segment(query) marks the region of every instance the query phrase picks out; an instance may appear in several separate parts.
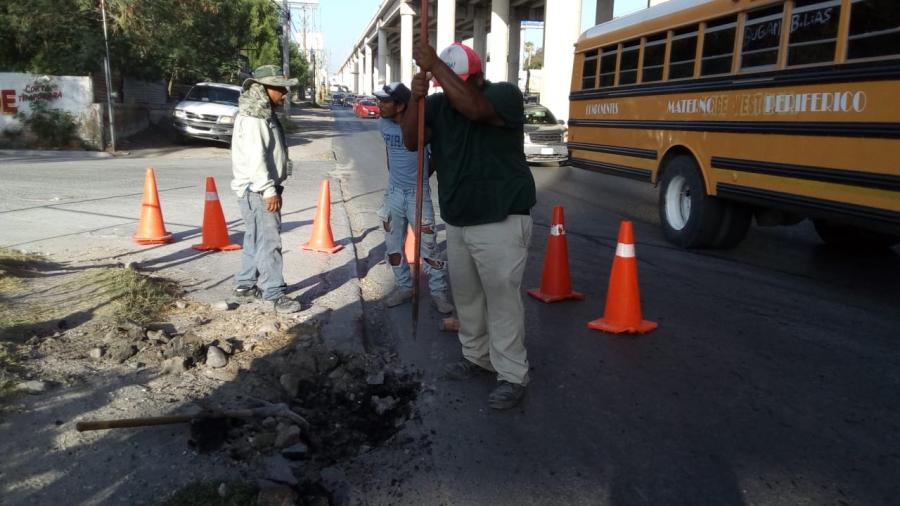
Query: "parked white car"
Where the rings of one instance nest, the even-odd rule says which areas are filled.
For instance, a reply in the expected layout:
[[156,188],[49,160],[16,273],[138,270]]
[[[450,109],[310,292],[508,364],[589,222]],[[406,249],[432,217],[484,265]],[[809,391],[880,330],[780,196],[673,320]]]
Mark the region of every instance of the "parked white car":
[[529,163],[546,162],[563,162],[568,159],[567,138],[567,129],[563,126],[563,122],[557,120],[549,109],[541,104],[525,104],[524,147],[526,159]]
[[201,82],[192,87],[183,100],[176,105],[174,112],[173,122],[176,133],[180,139],[187,138],[205,139],[230,143],[232,134],[234,121],[238,113],[238,102],[241,91],[240,86],[219,83]]

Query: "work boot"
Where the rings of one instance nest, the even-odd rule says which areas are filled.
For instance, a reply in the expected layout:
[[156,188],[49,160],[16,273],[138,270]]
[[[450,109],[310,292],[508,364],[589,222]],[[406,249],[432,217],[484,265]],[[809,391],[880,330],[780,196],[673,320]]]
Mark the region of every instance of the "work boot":
[[259,298],[260,292],[258,288],[254,284],[253,286],[245,287],[239,286],[234,288],[233,293],[233,297],[244,298]]
[[286,296],[282,295],[282,296],[274,300],[273,303],[276,313],[283,314],[287,314],[299,312],[301,309],[301,304],[297,301]]
[[396,288],[385,298],[384,302],[387,307],[394,307],[402,304],[412,299],[413,294],[411,289],[401,288]]
[[469,379],[479,374],[488,373],[493,372],[465,359],[445,365],[443,369],[444,374],[444,378],[452,380],[462,380]]
[[432,295],[432,301],[437,311],[442,314],[451,314],[454,310],[454,306],[447,300],[446,294],[442,293],[437,293]]
[[491,408],[499,410],[509,409],[518,405],[524,396],[525,392],[524,385],[511,383],[500,379],[497,387],[489,394],[488,403]]

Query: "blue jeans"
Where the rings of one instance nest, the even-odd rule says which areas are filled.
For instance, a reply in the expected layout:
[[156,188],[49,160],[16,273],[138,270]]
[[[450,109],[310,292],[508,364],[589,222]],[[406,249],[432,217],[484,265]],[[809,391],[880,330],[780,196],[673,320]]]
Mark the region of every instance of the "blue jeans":
[[239,207],[245,226],[242,255],[241,269],[234,277],[235,287],[251,287],[259,281],[259,287],[262,291],[263,298],[267,300],[275,300],[285,294],[286,286],[283,276],[282,244],[280,236],[281,218],[280,212],[272,213],[268,212],[262,195],[248,190],[239,200]]
[[[394,272],[395,284],[399,289],[412,289],[411,272],[404,251],[405,238],[408,225],[414,224],[415,214],[415,189],[405,189],[388,185],[385,191],[383,207],[378,213],[385,230],[386,260]],[[436,231],[434,227],[434,211],[429,192],[426,188],[423,200],[422,215],[423,232],[421,239],[420,249],[429,288],[432,294],[446,294],[448,288],[447,281],[446,262],[438,259],[436,252]],[[391,255],[399,255],[399,265],[392,265]]]

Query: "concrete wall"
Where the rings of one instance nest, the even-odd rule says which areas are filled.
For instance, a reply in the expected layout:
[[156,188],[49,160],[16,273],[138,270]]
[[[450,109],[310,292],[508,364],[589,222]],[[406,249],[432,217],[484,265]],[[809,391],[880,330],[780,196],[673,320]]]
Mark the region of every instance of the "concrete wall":
[[93,92],[91,78],[79,76],[43,76],[25,73],[0,73],[0,134],[21,132],[24,127],[21,120],[17,115],[28,117],[32,112],[32,104],[37,97],[45,97],[50,108],[68,112],[73,115],[78,126],[78,135],[85,142],[93,145],[97,138],[96,133],[102,130],[102,126],[96,125],[99,117],[93,103]]

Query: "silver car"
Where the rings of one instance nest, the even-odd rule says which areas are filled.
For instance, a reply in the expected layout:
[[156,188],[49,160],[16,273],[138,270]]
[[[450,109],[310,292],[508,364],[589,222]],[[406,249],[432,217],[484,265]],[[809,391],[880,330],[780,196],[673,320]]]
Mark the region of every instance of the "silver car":
[[234,120],[238,113],[238,102],[242,87],[229,84],[203,82],[195,85],[181,102],[177,104],[174,111],[173,124],[180,140],[186,137],[212,140],[230,143],[233,129]]
[[529,163],[548,162],[565,162],[568,157],[568,151],[566,143],[567,130],[563,125],[564,121],[557,121],[549,109],[539,104],[525,104],[524,147],[526,159]]

